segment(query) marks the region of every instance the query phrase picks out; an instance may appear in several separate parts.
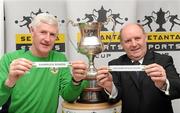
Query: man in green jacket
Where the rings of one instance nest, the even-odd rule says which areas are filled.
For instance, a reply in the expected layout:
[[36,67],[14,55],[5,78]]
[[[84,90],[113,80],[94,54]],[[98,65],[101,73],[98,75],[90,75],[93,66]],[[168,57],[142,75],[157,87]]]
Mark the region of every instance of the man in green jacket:
[[72,62],[72,75],[69,67],[61,68],[53,68],[48,67],[44,68],[38,68],[34,66],[34,62],[66,62],[67,60],[64,54],[56,51],[52,50],[59,31],[58,21],[53,15],[45,13],[41,13],[34,18],[32,22],[30,27],[30,31],[32,36],[32,46],[27,50],[19,50],[6,54],[1,58],[0,63],[0,106],[3,106],[8,100],[9,104],[7,112],[12,113],[56,113],[57,111],[59,101],[59,95],[61,95],[64,100],[71,102],[75,101],[77,99],[81,92],[87,85],[87,81],[81,81],[85,78],[87,67],[85,63],[81,61],[76,61]]

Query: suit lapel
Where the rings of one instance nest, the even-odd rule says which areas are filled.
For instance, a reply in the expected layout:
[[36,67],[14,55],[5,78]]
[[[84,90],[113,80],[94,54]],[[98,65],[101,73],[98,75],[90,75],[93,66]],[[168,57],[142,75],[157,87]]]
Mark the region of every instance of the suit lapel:
[[143,63],[141,64],[146,65],[151,64],[155,62],[154,53],[153,51],[148,51],[144,58]]

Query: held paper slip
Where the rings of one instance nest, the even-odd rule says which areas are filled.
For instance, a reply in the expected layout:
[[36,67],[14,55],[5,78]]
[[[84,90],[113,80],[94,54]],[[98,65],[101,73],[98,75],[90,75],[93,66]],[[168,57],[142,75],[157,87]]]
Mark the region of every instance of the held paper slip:
[[69,62],[33,62],[33,66],[37,68],[47,68],[51,67],[60,68],[65,68],[71,65]]
[[144,71],[145,67],[145,65],[113,65],[109,66],[109,71]]

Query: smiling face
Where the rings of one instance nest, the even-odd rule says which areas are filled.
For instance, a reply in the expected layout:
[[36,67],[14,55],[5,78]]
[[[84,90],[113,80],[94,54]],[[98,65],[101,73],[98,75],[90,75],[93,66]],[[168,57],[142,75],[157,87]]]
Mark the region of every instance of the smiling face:
[[40,24],[35,27],[32,27],[31,29],[32,39],[33,39],[32,43],[32,47],[29,49],[32,51],[33,55],[41,57],[45,57],[48,56],[49,53],[52,49],[54,45],[55,41],[57,37],[58,31],[58,26],[54,25],[52,25],[45,23],[41,22]]
[[124,50],[127,54],[130,59],[135,61],[138,60],[142,59],[145,55],[147,50],[147,45],[146,40],[147,42],[146,35],[143,31],[141,27],[136,24],[129,24],[124,27],[123,28],[121,31],[121,44]]

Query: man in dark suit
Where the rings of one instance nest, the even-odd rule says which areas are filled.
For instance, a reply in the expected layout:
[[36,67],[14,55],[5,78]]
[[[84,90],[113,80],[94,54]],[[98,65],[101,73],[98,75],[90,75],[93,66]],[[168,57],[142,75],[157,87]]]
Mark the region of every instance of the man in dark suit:
[[122,71],[109,73],[108,67],[103,67],[98,70],[97,80],[99,85],[105,88],[107,92],[110,96],[109,102],[116,102],[120,100],[122,101],[122,113],[173,113],[173,110],[171,100],[175,99],[180,97],[180,80],[179,75],[176,70],[171,56],[165,55],[160,54],[147,49],[147,38],[143,28],[140,24],[132,23],[126,25],[122,28],[120,33],[121,37],[121,44],[123,48],[126,53],[118,58],[113,60],[109,62],[109,65],[133,65],[134,61],[138,62],[143,65],[145,65],[145,71],[140,71],[138,77],[136,72],[132,72],[130,71],[126,72]]

